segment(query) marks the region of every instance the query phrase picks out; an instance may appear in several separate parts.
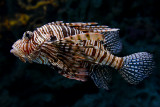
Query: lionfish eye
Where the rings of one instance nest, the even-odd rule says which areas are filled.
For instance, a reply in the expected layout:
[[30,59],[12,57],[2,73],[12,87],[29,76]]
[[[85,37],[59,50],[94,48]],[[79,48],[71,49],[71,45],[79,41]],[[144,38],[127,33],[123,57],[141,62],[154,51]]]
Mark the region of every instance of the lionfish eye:
[[30,34],[26,33],[25,37],[26,36],[28,38],[30,38]]
[[23,37],[26,39],[30,39],[32,37],[33,33],[30,31],[28,31],[24,33]]

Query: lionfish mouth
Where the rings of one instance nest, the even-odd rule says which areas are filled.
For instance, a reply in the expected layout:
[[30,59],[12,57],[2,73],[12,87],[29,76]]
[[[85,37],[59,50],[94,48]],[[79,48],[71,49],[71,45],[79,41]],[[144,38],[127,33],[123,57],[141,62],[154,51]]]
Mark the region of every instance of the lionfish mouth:
[[24,62],[26,62],[26,61],[22,53],[17,49],[12,46],[13,49],[10,50],[10,53],[14,54],[15,56],[19,57],[20,60]]

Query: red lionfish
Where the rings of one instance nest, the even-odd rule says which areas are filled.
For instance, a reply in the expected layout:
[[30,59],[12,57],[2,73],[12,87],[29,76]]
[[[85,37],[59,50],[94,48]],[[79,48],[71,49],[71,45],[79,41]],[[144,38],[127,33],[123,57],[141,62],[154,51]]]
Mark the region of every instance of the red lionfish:
[[137,84],[145,78],[149,76],[149,75],[153,70],[154,65],[153,58],[152,54],[145,52],[140,52],[132,54],[128,56],[118,57],[113,55],[121,52],[122,46],[119,36],[119,29],[113,28],[109,28],[105,25],[98,25],[98,23],[94,22],[83,23],[83,22],[68,23],[64,23],[60,21],[50,23],[46,24],[34,30],[33,32],[29,31],[24,32],[22,39],[17,40],[13,45],[10,52],[12,53],[24,62],[28,61],[29,62],[35,62],[41,64],[49,65],[53,67],[56,67],[60,69],[58,72],[62,75],[68,78],[82,81],[86,81],[89,77],[93,80],[97,87],[102,88],[108,89],[108,84],[111,80],[112,76],[111,77],[111,72],[115,69],[121,74],[123,78],[131,84]]

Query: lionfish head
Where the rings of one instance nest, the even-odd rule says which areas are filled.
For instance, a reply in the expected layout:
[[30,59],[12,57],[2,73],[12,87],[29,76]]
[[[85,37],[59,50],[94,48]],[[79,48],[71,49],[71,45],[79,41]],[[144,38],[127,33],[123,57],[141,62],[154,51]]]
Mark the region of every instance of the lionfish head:
[[31,39],[33,35],[34,34],[30,31],[25,31],[27,32],[24,32],[22,39],[17,40],[12,46],[13,49],[12,49],[9,51],[15,55],[15,56],[19,57],[20,60],[24,62],[28,61],[31,62],[31,59],[30,54],[31,54],[33,50],[31,48],[31,44],[32,46],[30,39],[31,41]]

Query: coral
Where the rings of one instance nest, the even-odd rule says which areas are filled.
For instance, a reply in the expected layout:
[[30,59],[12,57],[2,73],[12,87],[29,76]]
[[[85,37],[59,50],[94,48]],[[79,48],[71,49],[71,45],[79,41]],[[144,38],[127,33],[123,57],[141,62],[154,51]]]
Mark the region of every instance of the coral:
[[57,0],[43,0],[36,3],[36,5],[31,5],[30,3],[34,0],[28,0],[28,3],[30,4],[26,5],[22,0],[18,0],[18,4],[23,8],[27,10],[33,10],[38,8],[42,6],[45,6],[49,4],[53,5],[55,8],[58,4],[57,3]]
[[2,23],[2,26],[7,27],[5,28],[9,29],[14,26],[21,25],[26,25],[28,21],[30,18],[31,17],[26,14],[15,14],[15,19],[7,19],[7,17],[4,21],[4,23]]

